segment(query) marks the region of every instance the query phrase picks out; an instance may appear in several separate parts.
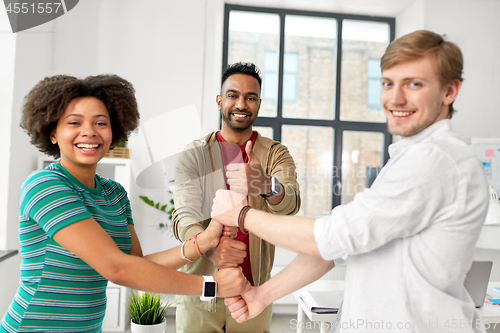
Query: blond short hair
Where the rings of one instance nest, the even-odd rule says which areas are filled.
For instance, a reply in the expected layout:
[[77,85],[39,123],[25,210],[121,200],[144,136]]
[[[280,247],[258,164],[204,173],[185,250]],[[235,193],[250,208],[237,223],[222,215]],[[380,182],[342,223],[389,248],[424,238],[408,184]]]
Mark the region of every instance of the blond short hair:
[[[435,57],[437,65],[437,73],[442,87],[447,85],[456,80],[463,81],[463,58],[461,50],[454,43],[447,41],[440,35],[430,31],[424,30],[419,30],[403,36],[390,43],[381,59],[381,70],[383,71],[399,63],[411,60],[428,55]],[[448,118],[452,118],[454,111],[452,102],[449,107]]]

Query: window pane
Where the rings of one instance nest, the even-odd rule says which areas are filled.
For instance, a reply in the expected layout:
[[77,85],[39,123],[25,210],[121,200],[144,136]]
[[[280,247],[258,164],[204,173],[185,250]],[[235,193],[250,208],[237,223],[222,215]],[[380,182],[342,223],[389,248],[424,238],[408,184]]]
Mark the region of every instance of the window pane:
[[333,146],[333,138],[334,132],[331,127],[301,126],[297,125],[284,125],[282,128],[282,141],[288,148],[294,160],[297,167],[297,174],[301,192],[302,204],[298,216],[315,217],[322,215],[328,215],[331,209],[332,193]]
[[260,126],[252,126],[252,129],[259,132],[261,135],[262,136],[267,137],[273,139],[273,132],[274,132],[272,127]]
[[343,138],[342,165],[342,189],[341,204],[345,204],[349,202],[354,198],[355,194],[371,186],[372,182],[378,174],[383,164],[383,158],[384,136],[382,133],[371,132],[343,131]]
[[369,108],[373,108],[376,109],[381,108],[380,100],[381,88],[381,84],[379,79],[373,79],[369,78],[367,84],[367,103]]
[[374,99],[373,95],[379,92],[367,91],[372,88],[373,80],[370,84],[369,78],[374,78],[375,73],[380,73],[380,68],[374,68],[374,64],[373,60],[378,61],[385,51],[390,39],[390,25],[386,23],[355,20],[344,20],[342,34],[342,58],[340,116],[340,120],[355,121],[378,122],[386,122],[386,118],[382,109],[379,103],[371,103]]
[[[280,20],[278,14],[248,12],[244,11],[231,11],[229,18],[228,59],[229,64],[240,61],[253,62],[260,68],[263,79],[262,86],[263,95],[277,96],[277,89],[278,85],[277,76],[278,60],[277,53],[279,49],[279,25]],[[276,97],[268,99],[263,98],[259,114],[260,116],[275,117],[277,113],[276,108]],[[267,52],[275,53],[274,57]],[[269,70],[271,75],[265,74]]]
[[336,19],[287,15],[285,19],[285,43],[283,105],[283,117],[290,118],[317,119],[334,119],[335,89],[337,38],[337,23]]

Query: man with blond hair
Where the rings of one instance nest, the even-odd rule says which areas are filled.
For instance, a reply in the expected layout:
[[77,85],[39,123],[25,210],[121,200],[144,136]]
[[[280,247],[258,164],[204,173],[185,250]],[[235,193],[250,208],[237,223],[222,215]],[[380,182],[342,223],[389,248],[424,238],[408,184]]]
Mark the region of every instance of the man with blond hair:
[[[330,216],[313,219],[269,215],[254,209],[242,208],[245,203],[241,194],[228,191],[218,191],[212,213],[213,218],[229,226],[239,226],[274,244],[301,253],[287,268],[260,287],[250,288],[240,297],[225,299],[234,318],[243,321],[256,315],[267,304],[316,280],[334,266],[334,261],[340,259],[347,261],[344,299],[342,309],[332,330],[344,332],[484,332],[484,326],[464,285],[465,276],[472,264],[473,250],[486,215],[488,196],[487,183],[480,164],[473,151],[452,132],[450,120],[454,111],[452,106],[461,87],[463,62],[461,51],[456,45],[429,31],[416,31],[391,42],[381,60],[382,78],[381,104],[387,117],[389,132],[403,138],[389,147],[390,159],[370,188],[358,194],[351,203],[333,208]],[[229,197],[239,203],[233,208],[225,201]]]

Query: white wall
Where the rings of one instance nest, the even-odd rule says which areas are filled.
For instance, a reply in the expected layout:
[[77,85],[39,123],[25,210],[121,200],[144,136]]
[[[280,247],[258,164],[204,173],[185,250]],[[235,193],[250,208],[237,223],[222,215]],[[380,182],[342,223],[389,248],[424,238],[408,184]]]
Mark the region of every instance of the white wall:
[[[0,146],[0,155],[3,163],[0,164],[0,184],[4,184],[0,188],[0,235],[7,235],[7,215],[9,192],[9,173],[10,145],[12,122],[12,116],[14,88],[14,69],[15,61],[16,35],[8,33],[10,26],[6,11],[0,11],[0,65],[0,94],[0,110],[4,110],[0,124],[0,142],[5,143]],[[6,237],[0,237],[0,249],[7,249]]]
[[497,98],[500,87],[500,1],[492,0],[425,0],[425,28],[441,34],[446,34],[449,40],[457,44],[462,50],[464,57],[464,82],[455,105],[458,111],[452,120],[453,127],[465,141],[475,137],[500,137],[500,107]]
[[23,98],[38,81],[51,73],[52,58],[53,24],[49,23],[41,27],[34,28],[33,31],[18,33],[16,44],[14,91],[13,98],[13,106],[11,122],[10,151],[11,159],[4,162],[9,164],[8,182],[9,193],[7,202],[8,206],[7,217],[7,240],[6,244],[8,249],[15,249],[19,248],[18,236],[19,196],[21,184],[24,180],[36,167],[36,158],[37,150],[29,142],[29,138],[20,127],[21,113]]
[[395,36],[398,38],[414,31],[424,29],[424,0],[416,0],[413,4],[396,17],[396,32]]
[[20,254],[19,253],[15,255],[4,260],[0,262],[0,281],[3,281],[0,284],[0,321],[1,319],[11,303],[18,289],[19,272],[19,268],[21,260]]

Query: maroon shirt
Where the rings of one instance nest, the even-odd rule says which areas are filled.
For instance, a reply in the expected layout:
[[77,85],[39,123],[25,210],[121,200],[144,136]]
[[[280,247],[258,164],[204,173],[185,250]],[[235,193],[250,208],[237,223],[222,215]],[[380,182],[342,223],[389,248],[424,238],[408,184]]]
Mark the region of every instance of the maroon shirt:
[[[246,143],[242,145],[237,145],[226,142],[220,133],[220,131],[216,132],[216,137],[220,147],[222,156],[222,160],[224,168],[224,176],[226,180],[226,187],[229,191],[230,187],[227,183],[226,173],[227,165],[234,163],[244,163],[248,162],[248,158],[245,149]],[[248,251],[249,247],[249,235],[242,233],[238,228],[238,233],[234,240],[240,241],[246,244],[247,248],[247,254],[242,264],[238,265],[242,268],[243,273],[246,278],[251,284],[253,287],[253,280],[251,270],[250,260]],[[250,139],[253,147],[257,135],[257,131],[253,131]]]

